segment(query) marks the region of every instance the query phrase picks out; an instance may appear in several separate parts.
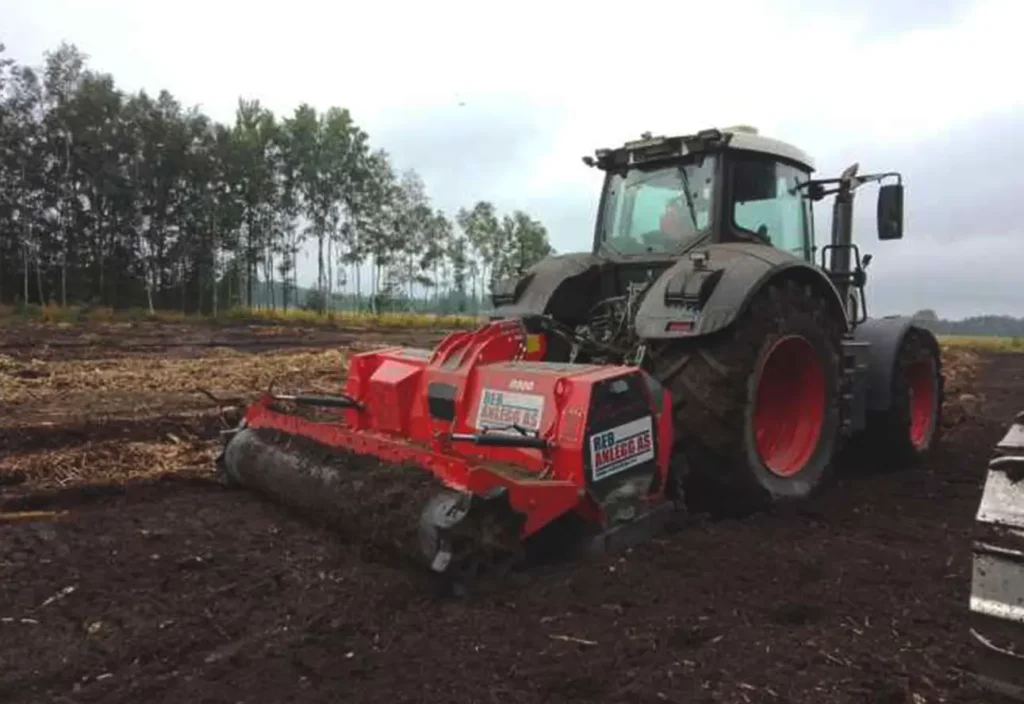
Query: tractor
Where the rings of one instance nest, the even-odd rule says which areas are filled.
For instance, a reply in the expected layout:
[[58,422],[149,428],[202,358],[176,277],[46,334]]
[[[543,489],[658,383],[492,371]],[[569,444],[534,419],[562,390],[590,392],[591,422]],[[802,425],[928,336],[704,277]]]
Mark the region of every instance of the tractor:
[[[815,179],[812,159],[792,146],[741,126],[672,137],[650,136],[583,158],[586,165],[604,173],[591,251],[551,256],[493,287],[493,311],[477,330],[452,332],[434,349],[385,348],[350,356],[344,390],[327,396],[265,394],[247,409],[241,425],[228,433],[216,470],[224,483],[252,488],[373,543],[386,554],[411,554],[435,573],[469,572],[522,557],[522,547],[569,523],[581,529],[584,546],[602,553],[647,537],[684,498],[689,486],[703,486],[724,505],[754,507],[807,498],[826,484],[841,450],[860,441],[888,464],[914,463],[932,450],[938,438],[943,392],[941,357],[935,336],[906,317],[867,318],[864,289],[869,258],[851,241],[854,194],[861,185],[878,182],[877,227],[881,241],[903,236],[903,183],[899,173],[859,175],[856,164],[834,179]],[[822,246],[815,238],[813,203],[834,194],[831,240]],[[402,524],[394,515],[411,509],[416,516]]]
[[[813,180],[814,162],[799,149],[742,127],[671,138],[651,136],[584,158],[587,165],[605,172],[591,252],[548,257],[494,293],[495,318],[551,319],[557,332],[545,358],[551,361],[631,364],[644,368],[671,393],[677,461],[715,489],[731,504],[805,498],[826,482],[838,453],[849,441],[859,441],[887,463],[916,462],[934,447],[940,425],[943,385],[938,344],[932,333],[905,317],[867,318],[864,290],[870,255],[862,256],[851,236],[854,193],[862,184],[892,180],[878,188],[877,227],[879,240],[897,240],[903,235],[903,185],[899,173],[859,175],[855,164],[835,179]],[[834,193],[831,242],[819,246],[814,233],[813,203]]]

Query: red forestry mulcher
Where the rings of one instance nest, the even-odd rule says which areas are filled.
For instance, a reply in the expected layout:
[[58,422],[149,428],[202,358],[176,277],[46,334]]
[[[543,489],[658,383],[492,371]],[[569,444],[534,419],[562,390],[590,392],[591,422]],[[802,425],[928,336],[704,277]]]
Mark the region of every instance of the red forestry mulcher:
[[[851,234],[854,190],[866,183],[894,179],[878,191],[879,239],[902,238],[903,187],[897,174],[857,175],[856,164],[836,179],[812,179],[812,160],[793,146],[760,136],[747,127],[669,138],[647,136],[583,161],[606,172],[591,252],[551,256],[495,289],[493,320],[474,331],[452,333],[433,350],[391,348],[351,356],[344,393],[332,396],[265,396],[249,408],[239,429],[232,431],[217,464],[223,481],[255,489],[388,551],[414,555],[435,572],[471,570],[517,556],[526,540],[567,521],[589,532],[588,545],[605,550],[649,534],[694,479],[714,488],[725,500],[757,505],[805,498],[826,484],[838,454],[850,441],[867,445],[882,462],[901,464],[923,457],[936,444],[943,393],[940,353],[934,336],[905,317],[870,319],[865,315],[865,270],[871,255],[861,256]],[[814,239],[812,203],[834,193],[831,243],[819,248]]]
[[[641,524],[635,519],[665,512],[673,429],[668,396],[654,379],[638,368],[608,365],[544,363],[541,337],[529,333],[521,320],[505,320],[447,337],[433,353],[396,347],[352,356],[344,395],[328,397],[265,397],[247,409],[242,429],[227,446],[220,465],[228,481],[260,489],[291,505],[313,511],[317,517],[344,526],[359,473],[379,471],[343,454],[336,465],[315,458],[309,442],[287,448],[287,442],[302,438],[320,448],[376,457],[399,467],[397,475],[415,473],[417,467],[431,474],[436,489],[421,506],[394,506],[423,512],[415,535],[399,530],[382,538],[409,554],[418,542],[420,556],[434,571],[475,571],[482,556],[494,563],[519,553],[519,542],[572,512],[591,524],[609,528]],[[284,406],[341,408],[333,419],[316,419],[285,410]],[[383,492],[402,492],[396,499],[416,492],[416,476],[394,476]],[[370,496],[353,507],[358,513],[379,497]]]

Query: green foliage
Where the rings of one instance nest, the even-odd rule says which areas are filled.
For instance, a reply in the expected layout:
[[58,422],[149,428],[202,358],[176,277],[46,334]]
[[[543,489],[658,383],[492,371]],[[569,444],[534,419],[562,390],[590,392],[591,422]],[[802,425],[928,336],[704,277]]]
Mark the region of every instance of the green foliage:
[[[522,212],[501,216],[490,203],[480,202],[456,223],[431,205],[425,185],[413,170],[397,174],[387,153],[373,147],[348,110],[300,105],[289,115],[277,116],[257,100],[239,99],[232,125],[217,123],[197,109],[184,106],[166,91],[125,93],[111,76],[88,68],[88,57],[71,44],[61,44],[36,68],[20,65],[0,54],[0,303],[38,306],[88,304],[106,308],[216,313],[238,306],[251,308],[261,300],[271,308],[313,305],[320,314],[335,308],[337,287],[373,310],[434,308],[477,311],[496,279],[525,268],[551,250],[544,227]],[[297,255],[311,244],[317,254],[316,296],[302,296],[297,278]]]
[[493,281],[519,276],[534,264],[553,253],[547,237],[547,232],[543,225],[522,211],[517,211],[511,216],[505,216],[502,221],[500,241],[503,245],[495,249]]
[[321,312],[326,309],[326,297],[323,291],[319,289],[311,289],[306,292],[304,303],[302,307],[304,310]]
[[505,278],[517,276],[545,257],[554,253],[548,240],[547,232],[542,224],[521,211],[499,217],[491,203],[481,200],[470,210],[461,209],[455,219],[465,234],[465,241],[456,243],[457,254],[464,268],[461,273],[479,281],[481,291],[492,290],[497,282]]

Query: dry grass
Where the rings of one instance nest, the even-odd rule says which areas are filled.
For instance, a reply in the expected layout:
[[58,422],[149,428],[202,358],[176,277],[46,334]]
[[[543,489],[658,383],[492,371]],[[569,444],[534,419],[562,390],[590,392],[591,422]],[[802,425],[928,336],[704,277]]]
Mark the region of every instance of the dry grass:
[[[79,421],[115,426],[127,419],[178,418],[182,424],[194,422],[196,412],[200,414],[198,422],[216,431],[224,425],[218,414],[222,407],[199,390],[207,390],[230,407],[246,403],[271,386],[280,391],[307,390],[325,392],[337,391],[343,380],[347,350],[327,349],[249,354],[225,348],[212,348],[198,358],[176,358],[155,354],[110,359],[41,361],[0,356],[0,425],[14,430],[31,426],[51,428],[54,438],[60,438],[61,426]],[[150,438],[112,439],[0,455],[0,477],[16,477],[32,488],[52,488],[87,483],[116,483],[132,479],[153,477],[190,468],[211,468],[217,442],[198,438],[183,428]]]
[[978,350],[967,345],[957,344],[950,345],[943,341],[941,345],[947,396],[964,392],[972,386],[980,361]]
[[286,311],[265,309],[235,309],[224,316],[229,320],[316,325],[328,324],[341,325],[347,328],[380,329],[404,329],[464,328],[477,326],[481,320],[479,316],[463,315],[445,315],[418,313],[384,313],[376,315],[353,311],[335,311],[322,315],[313,311],[290,309]]
[[277,389],[298,384],[320,390],[336,389],[343,378],[347,352],[337,349],[279,352],[254,355],[223,348],[213,348],[204,356],[193,358],[168,358],[158,354],[99,360],[44,361],[36,359],[22,360],[0,355],[0,399],[7,404],[66,406],[70,396],[90,395],[102,406],[105,398],[136,398],[140,400],[196,394],[198,388],[206,389],[217,395],[254,395],[266,390],[273,381]]
[[9,455],[0,458],[0,475],[17,476],[34,488],[54,488],[80,484],[97,484],[120,483],[128,480],[150,478],[189,469],[210,468],[217,451],[216,443],[211,441],[162,438],[151,441],[104,441],[66,448],[40,450]]
[[1024,352],[1024,337],[974,336],[949,335],[938,338],[945,348],[979,349],[1012,352],[1019,351]]

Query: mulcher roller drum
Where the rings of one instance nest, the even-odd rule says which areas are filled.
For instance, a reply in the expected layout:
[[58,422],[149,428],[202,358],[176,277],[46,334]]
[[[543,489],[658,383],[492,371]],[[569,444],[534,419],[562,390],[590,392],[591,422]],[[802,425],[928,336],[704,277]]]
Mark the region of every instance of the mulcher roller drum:
[[380,462],[372,458],[321,446],[312,441],[267,429],[243,429],[226,445],[220,465],[224,484],[253,490],[307,518],[336,530],[342,536],[351,536],[382,561],[428,565],[435,555],[426,553],[421,544],[419,514],[432,496],[445,488],[428,473],[410,471],[407,467]]

